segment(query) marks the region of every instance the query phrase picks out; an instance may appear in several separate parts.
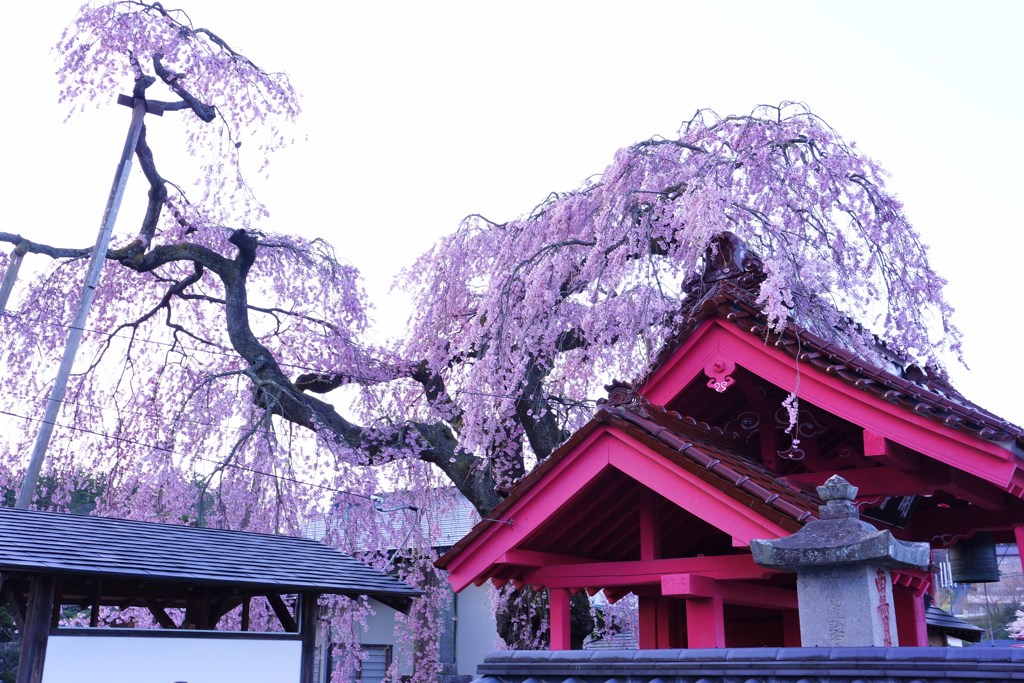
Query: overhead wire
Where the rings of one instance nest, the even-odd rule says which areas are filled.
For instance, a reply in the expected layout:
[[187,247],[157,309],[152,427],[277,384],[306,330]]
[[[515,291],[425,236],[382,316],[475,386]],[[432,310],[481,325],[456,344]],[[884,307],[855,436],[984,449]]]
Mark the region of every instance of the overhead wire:
[[[183,458],[190,458],[216,465],[239,470],[262,476],[269,477],[282,482],[287,482],[335,493],[339,493],[359,497],[373,502],[373,496],[367,495],[312,482],[301,480],[297,478],[265,471],[231,462],[208,458],[198,455],[186,455],[170,447],[153,444],[125,437],[117,436],[75,425],[55,424],[62,429],[80,432],[165,453],[170,456],[176,455]],[[40,422],[41,418],[35,418],[0,409],[0,414],[30,422]]]
[[[144,337],[120,334],[112,334],[93,328],[86,327],[82,330],[91,334],[121,339],[135,343],[158,345],[169,348],[178,348],[185,352],[202,353],[240,359],[236,352],[224,350],[185,346],[178,342],[170,342]],[[520,395],[476,391],[459,387],[454,393],[458,395],[464,395],[513,400],[521,399]],[[365,383],[370,384],[377,384],[387,381],[379,377],[358,374],[346,371],[343,375],[353,380],[355,384]],[[330,371],[299,364],[277,361],[278,366],[304,372],[330,374]],[[578,399],[574,403],[590,405],[596,405],[597,399]],[[50,320],[47,324],[66,329],[70,329],[71,325]],[[21,315],[6,312],[1,315],[15,317]]]

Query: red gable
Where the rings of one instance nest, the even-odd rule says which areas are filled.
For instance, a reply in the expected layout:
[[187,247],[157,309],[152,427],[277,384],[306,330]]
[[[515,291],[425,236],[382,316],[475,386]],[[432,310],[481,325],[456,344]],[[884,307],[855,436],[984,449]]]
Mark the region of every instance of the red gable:
[[[509,581],[552,589],[552,645],[569,642],[558,616],[559,590],[604,590],[612,600],[632,591],[641,597],[641,643],[647,647],[787,644],[794,635],[795,595],[791,576],[771,574],[753,564],[746,546],[750,540],[789,534],[817,513],[813,488],[836,472],[860,488],[858,500],[864,514],[903,539],[946,546],[982,530],[995,532],[998,541],[1024,543],[1024,431],[966,400],[941,379],[905,362],[879,343],[861,343],[853,354],[854,332],[824,331],[834,337],[847,333],[850,344],[827,340],[812,322],[770,333],[755,300],[762,276],[758,260],[724,238],[723,246],[702,277],[689,283],[683,323],[637,391],[617,383],[593,419],[518,484],[492,514],[439,560],[456,590],[491,579],[499,585]],[[906,573],[898,612],[905,645],[923,639],[923,584]],[[782,401],[794,390],[800,398],[794,427]]]

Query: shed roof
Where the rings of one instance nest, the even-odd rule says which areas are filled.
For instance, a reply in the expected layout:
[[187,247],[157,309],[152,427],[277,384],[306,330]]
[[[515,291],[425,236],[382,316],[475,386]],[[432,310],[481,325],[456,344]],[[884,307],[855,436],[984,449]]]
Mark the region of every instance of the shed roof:
[[420,594],[417,590],[387,574],[362,563],[326,545],[303,538],[40,511],[0,508],[0,571],[98,577],[108,580],[142,579],[150,583],[170,583],[233,588],[253,592],[291,593],[310,592],[355,596],[364,595],[400,603]]

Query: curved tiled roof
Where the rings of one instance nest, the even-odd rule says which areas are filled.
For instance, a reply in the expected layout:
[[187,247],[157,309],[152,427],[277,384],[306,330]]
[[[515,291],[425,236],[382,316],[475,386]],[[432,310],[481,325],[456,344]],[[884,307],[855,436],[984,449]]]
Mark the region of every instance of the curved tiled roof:
[[796,529],[791,522],[802,524],[817,518],[816,513],[820,501],[787,484],[760,463],[725,445],[716,435],[724,433],[720,430],[695,420],[647,403],[637,397],[631,404],[603,404],[597,418],[628,425],[624,431],[650,444],[657,450],[691,471],[690,462],[711,476],[702,478],[729,495],[739,498],[751,497],[771,512],[764,516],[777,517],[779,513],[790,521],[775,519],[780,525]]
[[[612,426],[624,434],[644,444],[670,462],[723,492],[783,528],[794,531],[816,518],[820,501],[782,480],[754,459],[743,454],[743,446],[735,435],[649,403],[633,391],[612,392],[612,400],[603,402],[590,422],[579,430],[514,486],[508,496],[491,511],[489,519],[498,520],[590,434],[605,425]],[[435,564],[442,568],[486,530],[487,524],[478,524]]]
[[[681,320],[668,342],[664,344],[648,377],[664,364],[703,322],[710,319],[719,319],[761,339],[766,339],[777,348],[803,363],[836,377],[855,389],[866,392],[939,423],[985,440],[1011,445],[1019,451],[1024,450],[1024,428],[997,416],[965,398],[943,378],[906,360],[877,339],[869,347],[856,343],[856,330],[815,329],[821,320],[789,321],[780,334],[773,330],[768,338],[768,321],[757,302],[760,283],[764,278],[759,258],[740,250],[736,258],[742,262],[716,263],[709,259],[711,267],[700,277],[687,284],[687,296],[681,308]],[[850,349],[860,347],[860,355]]]

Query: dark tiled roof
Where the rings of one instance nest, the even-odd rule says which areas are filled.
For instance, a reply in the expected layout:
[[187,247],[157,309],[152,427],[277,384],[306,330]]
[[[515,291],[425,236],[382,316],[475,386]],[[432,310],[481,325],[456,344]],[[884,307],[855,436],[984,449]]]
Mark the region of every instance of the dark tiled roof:
[[1024,649],[1006,648],[975,648],[951,647],[886,647],[746,648],[632,650],[499,651],[488,655],[477,671],[480,683],[525,683],[530,680],[548,683],[609,683],[616,681],[678,683],[730,683],[736,681],[770,681],[780,683],[798,683],[802,681],[863,681],[867,683],[982,683],[998,681],[1024,681]]
[[[962,396],[945,379],[915,365],[877,339],[869,348],[854,342],[854,323],[848,332],[836,329],[819,329],[826,316],[804,320],[789,321],[783,332],[770,338],[775,347],[804,363],[839,379],[851,386],[949,427],[966,432],[985,440],[1013,443],[1024,450],[1024,429],[997,416]],[[688,295],[681,308],[680,322],[669,340],[662,348],[649,376],[668,360],[704,321],[715,318],[732,324],[738,328],[761,339],[766,339],[767,320],[757,302],[761,280],[760,261],[748,254],[741,267],[735,265],[710,272],[688,284]],[[851,349],[861,346],[859,355]]]
[[[820,501],[789,485],[753,459],[743,456],[739,440],[722,430],[650,404],[631,391],[628,397],[617,403],[603,403],[590,421],[511,489],[508,496],[492,510],[490,517],[498,519],[590,434],[603,425],[610,425],[650,447],[661,456],[741,502],[767,519],[790,531],[795,531],[808,521],[816,519]],[[484,531],[486,525],[478,524],[447,553],[438,560],[437,565],[443,567]]]
[[232,586],[244,590],[262,590],[281,594],[307,591],[321,593],[407,599],[420,593],[408,585],[323,544],[303,538],[18,509],[0,507],[0,572],[46,573],[204,585]]
[[970,642],[977,642],[981,640],[985,630],[961,619],[933,605],[928,605],[925,613],[927,627]]
[[[766,508],[761,514],[794,531],[808,521],[815,519],[820,501],[786,483],[754,459],[743,455],[737,442],[735,449],[726,446],[725,433],[718,429],[645,402],[637,396],[633,403],[626,405],[604,404],[595,419],[606,419],[612,422],[621,421],[629,426],[624,430],[655,448],[659,452],[729,495],[747,502],[752,498],[758,505]],[[778,519],[780,513],[786,519]]]

